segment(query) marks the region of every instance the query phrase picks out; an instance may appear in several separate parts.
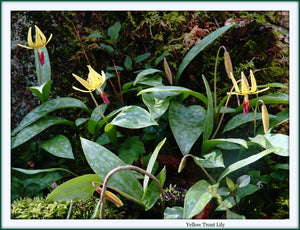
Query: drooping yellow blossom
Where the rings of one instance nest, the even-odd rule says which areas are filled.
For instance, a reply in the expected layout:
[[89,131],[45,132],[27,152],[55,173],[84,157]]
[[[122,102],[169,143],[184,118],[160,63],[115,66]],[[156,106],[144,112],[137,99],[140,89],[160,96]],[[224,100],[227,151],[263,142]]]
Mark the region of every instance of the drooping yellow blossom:
[[50,36],[48,40],[48,42],[45,36],[37,26],[35,24],[35,43],[33,43],[31,31],[32,28],[30,26],[28,33],[28,46],[23,45],[19,44],[18,45],[25,48],[30,49],[38,49],[39,53],[41,50],[39,49],[47,45],[51,39],[52,37],[52,33]]
[[32,29],[30,26],[28,33],[28,37],[27,42],[28,40],[28,46],[18,44],[19,46],[28,49],[37,49],[38,53],[38,58],[42,66],[44,65],[44,54],[41,50],[41,48],[46,46],[48,44],[52,37],[52,33],[50,36],[48,40],[48,42],[45,36],[37,26],[35,24],[35,43],[33,43],[31,29]]
[[269,89],[269,87],[265,88],[261,90],[257,91],[257,87],[256,80],[253,74],[252,70],[250,70],[251,84],[251,89],[249,86],[247,79],[244,74],[245,73],[241,72],[241,89],[239,88],[237,83],[231,71],[230,73],[230,77],[232,81],[235,91],[235,92],[230,93],[233,94],[240,95],[244,96],[243,106],[243,110],[244,114],[249,112],[250,100],[249,102],[248,95],[255,94],[257,94],[265,91]]
[[82,92],[86,92],[88,93],[92,92],[97,89],[103,100],[107,105],[109,102],[107,98],[101,88],[101,87],[104,83],[106,79],[106,77],[104,71],[101,71],[101,75],[94,70],[89,64],[88,66],[89,72],[87,80],[85,80],[73,73],[72,75],[88,90],[83,90],[73,86],[74,89]]

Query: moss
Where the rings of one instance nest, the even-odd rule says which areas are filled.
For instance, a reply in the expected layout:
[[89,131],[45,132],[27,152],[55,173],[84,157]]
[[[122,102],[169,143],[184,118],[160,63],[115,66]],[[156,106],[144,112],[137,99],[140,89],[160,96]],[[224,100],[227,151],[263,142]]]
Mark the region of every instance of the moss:
[[[67,218],[71,203],[71,201],[51,201],[41,198],[33,198],[35,199],[27,198],[16,200],[11,204],[11,218],[14,219],[65,219]],[[77,199],[74,201],[69,219],[90,219],[99,200],[99,198],[93,197],[88,199]],[[124,211],[118,209],[114,206],[107,202],[106,203],[104,214],[105,219],[119,219],[124,215]]]

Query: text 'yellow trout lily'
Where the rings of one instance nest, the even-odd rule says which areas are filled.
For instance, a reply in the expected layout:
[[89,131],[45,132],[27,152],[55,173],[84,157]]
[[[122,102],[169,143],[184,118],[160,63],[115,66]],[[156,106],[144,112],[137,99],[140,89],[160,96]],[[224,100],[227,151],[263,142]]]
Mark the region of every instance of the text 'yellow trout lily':
[[230,77],[232,81],[235,91],[235,92],[230,93],[233,94],[240,95],[244,96],[243,105],[243,112],[244,114],[249,112],[250,102],[248,96],[248,95],[253,94],[257,94],[265,91],[269,89],[269,87],[265,88],[261,90],[257,91],[257,87],[256,80],[253,74],[252,70],[250,70],[251,84],[251,89],[249,86],[247,79],[244,74],[245,73],[241,72],[241,91],[232,73],[231,71],[230,73]]
[[28,40],[28,46],[18,44],[19,46],[28,49],[37,49],[38,53],[38,57],[42,66],[43,66],[44,62],[44,54],[41,50],[41,48],[46,46],[48,44],[52,37],[52,33],[50,36],[47,42],[46,37],[36,25],[35,26],[35,43],[33,43],[31,29],[32,29],[30,26],[28,33],[28,37],[27,42]]
[[79,91],[84,92],[90,93],[97,89],[103,100],[105,104],[108,104],[109,102],[105,94],[102,90],[101,87],[104,83],[106,79],[106,77],[104,71],[101,71],[102,76],[94,70],[89,64],[88,66],[89,72],[87,80],[85,80],[73,73],[72,75],[88,90],[82,90],[78,88],[73,86],[74,89]]

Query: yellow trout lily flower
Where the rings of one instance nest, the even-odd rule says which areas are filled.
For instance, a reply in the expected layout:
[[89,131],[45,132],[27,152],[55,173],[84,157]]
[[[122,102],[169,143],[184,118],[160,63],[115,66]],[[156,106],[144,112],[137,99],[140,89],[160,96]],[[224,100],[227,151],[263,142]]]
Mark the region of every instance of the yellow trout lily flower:
[[109,102],[105,94],[102,90],[101,87],[104,83],[106,79],[106,77],[104,71],[101,71],[101,75],[94,70],[89,64],[88,66],[89,72],[87,80],[85,80],[73,73],[72,75],[88,90],[83,90],[73,86],[74,89],[83,92],[90,93],[97,89],[99,93],[103,99],[104,103],[108,104]]
[[48,40],[48,42],[45,36],[37,26],[35,24],[35,43],[33,43],[31,31],[32,28],[30,26],[28,33],[28,45],[30,46],[27,46],[19,44],[18,45],[24,48],[31,49],[38,49],[39,53],[41,50],[39,49],[47,45],[51,39],[52,37],[52,33],[50,36]]
[[253,74],[252,70],[250,70],[251,84],[251,89],[249,86],[247,79],[244,74],[245,73],[241,72],[241,89],[239,88],[237,83],[231,71],[230,73],[230,77],[232,81],[233,85],[235,89],[235,92],[231,93],[232,94],[240,95],[244,96],[243,106],[243,110],[244,114],[249,112],[249,108],[250,104],[248,97],[248,95],[253,94],[257,94],[265,91],[269,89],[269,87],[265,88],[261,90],[257,91],[257,87],[256,80]]
[[28,46],[18,44],[19,46],[28,49],[37,49],[38,53],[38,57],[42,66],[43,66],[44,62],[44,54],[41,50],[41,48],[46,46],[48,44],[52,37],[52,33],[50,36],[48,40],[48,42],[45,36],[37,26],[35,24],[35,43],[33,43],[31,29],[32,29],[30,26],[28,33],[28,37],[27,42],[28,40]]

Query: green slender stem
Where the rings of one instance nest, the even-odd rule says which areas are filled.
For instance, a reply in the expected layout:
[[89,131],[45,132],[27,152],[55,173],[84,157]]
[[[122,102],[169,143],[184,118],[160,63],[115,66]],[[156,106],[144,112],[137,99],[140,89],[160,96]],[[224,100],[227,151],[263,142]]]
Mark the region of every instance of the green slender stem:
[[163,189],[158,179],[150,173],[138,167],[130,165],[126,165],[128,166],[120,166],[110,171],[106,176],[104,180],[101,194],[100,199],[101,203],[100,210],[100,219],[103,219],[104,213],[103,213],[105,202],[105,194],[107,187],[109,179],[116,173],[123,170],[134,170],[139,172],[148,176],[155,181],[158,185],[161,192],[162,206],[162,211],[164,210],[165,202],[165,194]]
[[216,110],[217,104],[216,97],[217,99],[216,92],[216,80],[217,68],[219,53],[222,47],[222,46],[220,47],[219,48],[217,52],[216,60],[215,60],[214,75],[214,98],[215,112]]
[[188,154],[184,156],[182,160],[183,160],[188,157],[192,157],[196,163],[202,170],[211,181],[214,185],[216,182],[208,173],[204,168],[198,161],[195,156],[191,155],[192,154]]
[[211,139],[214,139],[216,135],[219,130],[220,127],[225,114],[226,109],[228,105],[229,100],[231,96],[231,94],[234,88],[234,86],[233,86],[230,91],[229,95],[226,101],[222,115],[217,127]]
[[[39,81],[40,85],[39,83],[40,87],[42,85],[42,81],[41,70],[41,65],[40,60],[38,60],[39,66]],[[37,50],[37,52],[38,52],[38,51]],[[38,54],[38,56],[39,56],[39,55]],[[38,57],[38,59],[39,59],[39,58]]]
[[108,124],[108,123],[105,117],[98,104],[91,91],[90,94],[94,102],[102,117],[106,124]]
[[254,112],[254,136],[255,138],[256,130],[256,116],[258,104],[260,102],[264,104],[265,103],[261,100],[258,100],[256,103],[255,109]]

